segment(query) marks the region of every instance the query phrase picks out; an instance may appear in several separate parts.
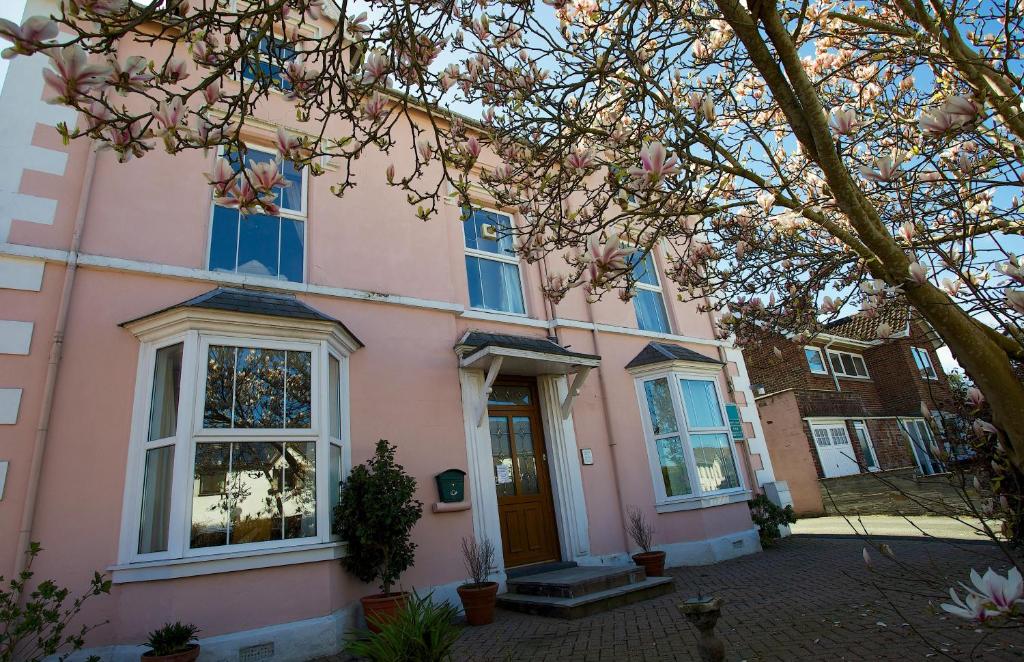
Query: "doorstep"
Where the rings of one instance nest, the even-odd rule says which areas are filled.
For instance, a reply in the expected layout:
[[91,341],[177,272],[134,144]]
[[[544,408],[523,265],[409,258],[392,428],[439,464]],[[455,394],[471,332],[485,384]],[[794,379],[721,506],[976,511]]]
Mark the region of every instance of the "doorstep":
[[643,569],[637,566],[585,566],[561,569],[513,579],[507,581],[508,592],[498,597],[498,605],[507,609],[538,615],[569,619],[579,618],[664,595],[674,591],[674,579],[670,577],[647,577]]

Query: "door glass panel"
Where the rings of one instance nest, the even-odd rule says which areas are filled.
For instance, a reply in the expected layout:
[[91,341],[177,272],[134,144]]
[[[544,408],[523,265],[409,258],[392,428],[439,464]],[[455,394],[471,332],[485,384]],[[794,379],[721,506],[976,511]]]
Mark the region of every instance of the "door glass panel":
[[691,491],[683,446],[679,437],[675,436],[657,440],[656,444],[659,458],[659,462],[667,496],[689,495]]
[[722,427],[724,424],[714,384],[712,381],[680,379],[686,411],[687,420],[691,428]]
[[693,448],[701,489],[706,492],[711,492],[740,487],[739,479],[727,435],[720,434],[701,434],[691,435],[691,443]]
[[515,444],[515,456],[520,482],[518,495],[534,495],[539,493],[538,472],[530,418],[526,417],[513,417],[513,429]]
[[178,406],[182,360],[183,343],[178,343],[170,346],[161,348],[156,352],[148,438],[151,441],[175,436]]
[[504,417],[490,417],[490,431],[492,450],[492,458],[494,466],[496,491],[498,497],[514,496],[515,492],[508,419]]
[[821,428],[814,428],[813,432],[815,440],[818,446],[830,446],[831,444],[828,433],[827,429]]
[[678,431],[669,390],[667,379],[661,378],[645,382],[644,386],[654,435],[673,433]]
[[877,466],[876,461],[869,442],[866,429],[861,425],[855,425],[854,428],[864,459],[865,465],[869,468],[874,468]]
[[495,385],[488,399],[488,405],[511,406],[527,406],[531,404],[530,391],[528,386],[506,385]]

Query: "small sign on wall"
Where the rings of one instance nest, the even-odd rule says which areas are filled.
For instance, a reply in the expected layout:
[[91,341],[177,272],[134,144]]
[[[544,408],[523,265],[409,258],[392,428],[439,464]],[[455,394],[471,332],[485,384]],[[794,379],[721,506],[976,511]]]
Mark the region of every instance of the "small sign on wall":
[[591,448],[584,448],[580,450],[581,456],[581,460],[583,465],[594,465],[593,453]]
[[740,441],[745,439],[742,420],[740,414],[738,406],[732,403],[727,403],[726,405],[731,431],[732,436],[735,441]]

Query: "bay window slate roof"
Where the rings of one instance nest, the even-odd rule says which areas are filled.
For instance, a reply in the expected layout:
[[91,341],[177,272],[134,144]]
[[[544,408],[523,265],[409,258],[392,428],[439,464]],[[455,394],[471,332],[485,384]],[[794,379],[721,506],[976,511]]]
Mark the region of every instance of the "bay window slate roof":
[[651,342],[626,365],[626,369],[661,363],[677,361],[686,361],[699,362],[723,365],[721,361],[716,360],[684,347],[658,342]]
[[548,339],[534,337],[493,333],[477,331],[471,331],[456,345],[460,347],[469,346],[478,349],[489,347],[498,347],[508,349],[528,351],[561,356],[600,360],[600,356],[572,351]]
[[184,308],[197,308],[256,315],[329,322],[337,324],[361,346],[365,346],[342,322],[321,312],[298,299],[293,295],[254,290],[231,288],[217,288],[201,295],[121,324],[122,326],[169,311]]

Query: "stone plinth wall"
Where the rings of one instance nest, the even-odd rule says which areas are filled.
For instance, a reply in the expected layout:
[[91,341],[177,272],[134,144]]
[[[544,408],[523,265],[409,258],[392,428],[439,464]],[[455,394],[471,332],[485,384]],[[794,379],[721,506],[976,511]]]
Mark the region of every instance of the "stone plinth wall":
[[[915,468],[908,468],[860,474],[819,480],[822,501],[826,515],[898,515],[965,514],[969,513],[962,490],[953,483],[958,479],[952,474],[928,476],[916,476]],[[977,496],[972,489],[968,489],[969,497],[977,504]]]

